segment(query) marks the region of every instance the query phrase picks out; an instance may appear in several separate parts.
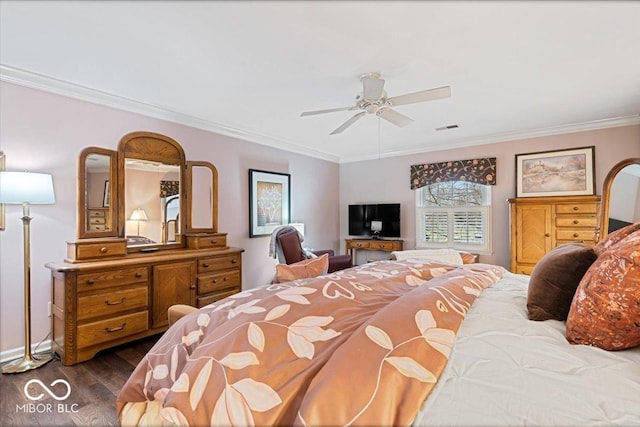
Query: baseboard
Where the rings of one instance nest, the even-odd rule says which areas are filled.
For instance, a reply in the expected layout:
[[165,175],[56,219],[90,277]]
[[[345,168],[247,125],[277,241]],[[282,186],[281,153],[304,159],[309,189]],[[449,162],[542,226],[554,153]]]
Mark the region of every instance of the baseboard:
[[[20,346],[22,347],[7,350],[0,352],[0,363],[4,363],[24,356],[24,346]],[[44,352],[49,352],[51,349],[51,340],[47,340],[40,343],[32,344],[31,348],[32,354],[36,355],[36,354]]]

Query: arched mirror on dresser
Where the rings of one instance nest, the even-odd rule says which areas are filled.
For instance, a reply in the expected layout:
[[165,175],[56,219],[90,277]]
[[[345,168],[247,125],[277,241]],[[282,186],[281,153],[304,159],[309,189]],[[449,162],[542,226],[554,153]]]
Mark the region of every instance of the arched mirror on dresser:
[[118,149],[119,194],[118,201],[118,217],[125,219],[119,222],[119,235],[126,238],[128,247],[142,246],[160,249],[183,244],[182,235],[186,209],[185,198],[186,165],[185,154],[181,146],[174,140],[166,136],[144,132],[137,132],[126,135],[120,142]]
[[640,222],[640,158],[630,158],[621,161],[613,166],[605,178],[603,186],[601,209],[600,213],[599,240],[610,233],[631,223]]
[[67,258],[62,262],[51,262],[46,264],[52,273],[52,347],[66,366],[92,358],[100,350],[165,331],[168,326],[167,308],[175,304],[186,304],[201,307],[238,292],[242,289],[242,249],[227,246],[227,234],[218,232],[218,173],[214,165],[205,161],[187,161],[182,145],[170,137],[152,132],[134,132],[123,136],[116,151],[90,146],[80,153],[78,175],[77,240],[67,242]]

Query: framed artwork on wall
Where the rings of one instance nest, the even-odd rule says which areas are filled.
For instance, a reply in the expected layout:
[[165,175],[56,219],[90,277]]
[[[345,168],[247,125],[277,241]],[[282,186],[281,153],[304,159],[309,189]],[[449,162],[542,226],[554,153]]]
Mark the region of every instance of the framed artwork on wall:
[[516,155],[516,197],[570,196],[575,195],[595,195],[595,146],[570,149],[566,149]]
[[250,237],[254,237],[270,235],[275,228],[290,223],[290,174],[280,173],[249,169],[249,179]]

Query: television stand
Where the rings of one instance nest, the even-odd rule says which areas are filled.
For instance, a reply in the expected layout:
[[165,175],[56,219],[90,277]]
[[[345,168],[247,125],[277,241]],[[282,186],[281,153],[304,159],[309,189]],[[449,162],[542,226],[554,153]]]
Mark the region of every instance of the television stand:
[[363,249],[361,250],[379,251],[390,252],[403,250],[403,240],[397,240],[375,239],[374,238],[368,239],[345,239],[345,253],[350,254],[352,259],[352,264],[355,265],[356,255],[356,250]]

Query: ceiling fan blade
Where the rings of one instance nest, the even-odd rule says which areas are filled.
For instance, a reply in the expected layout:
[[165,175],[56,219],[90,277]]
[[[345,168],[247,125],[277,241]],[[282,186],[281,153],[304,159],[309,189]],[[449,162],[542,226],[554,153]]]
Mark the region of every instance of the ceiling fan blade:
[[309,111],[301,113],[300,116],[301,117],[320,114],[335,112],[344,111],[354,110],[358,108],[357,106],[351,106],[347,107],[343,107],[328,109],[323,110]]
[[385,80],[380,78],[376,75],[367,75],[361,78],[363,85],[363,98],[369,100],[376,100],[381,98],[383,91]]
[[396,111],[389,108],[380,108],[376,113],[376,115],[382,118],[399,127],[403,127],[413,122],[414,120]]
[[357,121],[359,119],[366,114],[366,111],[363,111],[356,114],[332,132],[329,134],[332,135],[337,134],[342,132]]
[[445,86],[443,87],[437,88],[416,92],[389,98],[387,101],[393,106],[429,101],[451,97],[451,90],[449,86]]

